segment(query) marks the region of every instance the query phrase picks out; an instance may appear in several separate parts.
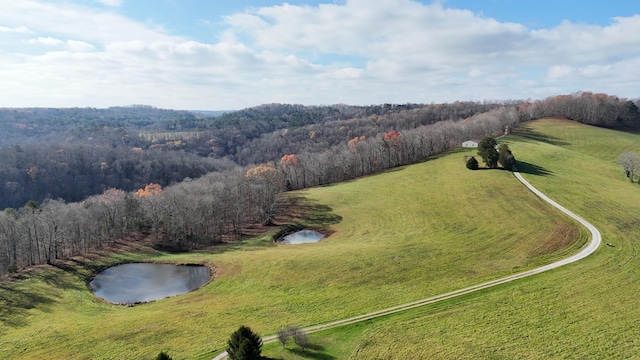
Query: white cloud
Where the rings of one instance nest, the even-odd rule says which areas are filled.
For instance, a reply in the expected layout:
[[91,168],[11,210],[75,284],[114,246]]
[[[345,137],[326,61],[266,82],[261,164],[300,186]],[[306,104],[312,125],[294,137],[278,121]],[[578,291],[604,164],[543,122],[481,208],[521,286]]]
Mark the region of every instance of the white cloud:
[[[476,98],[486,95],[486,86],[495,86],[496,95],[511,96],[530,97],[531,89],[517,89],[517,83],[538,84],[539,89],[563,88],[563,84],[554,84],[559,81],[567,81],[564,87],[569,92],[576,91],[569,86],[578,83],[593,87],[599,84],[580,81],[577,77],[589,77],[595,79],[594,74],[606,68],[610,74],[612,67],[606,64],[621,58],[640,59],[640,15],[624,18],[614,18],[609,26],[584,25],[566,22],[552,29],[531,30],[520,24],[499,22],[464,10],[446,9],[440,4],[424,5],[408,0],[370,2],[359,0],[340,5],[325,4],[315,7],[286,5],[261,8],[240,14],[228,16],[226,20],[235,38],[249,38],[257,48],[269,48],[301,55],[306,51],[316,51],[368,58],[367,65],[360,69],[360,76],[394,86],[400,80],[409,81],[402,86],[408,87],[419,82],[426,87],[439,86],[438,97],[450,100],[463,97]],[[534,79],[531,68],[547,75]],[[633,96],[627,87],[620,90],[627,96]],[[466,85],[463,93],[456,87]],[[413,96],[408,90],[403,93]]]
[[0,33],[14,33],[27,34],[32,32],[25,26],[10,27],[4,26],[0,26]]
[[106,6],[117,7],[121,6],[122,5],[122,1],[120,0],[95,0],[99,3]]
[[528,37],[526,28],[517,24],[503,24],[491,19],[480,18],[468,11],[444,9],[440,4],[424,5],[408,0],[374,2],[349,1],[344,5],[321,5],[317,7],[299,7],[286,4],[281,6],[257,9],[254,13],[245,13],[227,17],[227,21],[237,33],[250,36],[262,48],[297,50],[306,49],[330,53],[364,56],[374,58],[384,58],[412,56],[413,60],[441,66],[453,60],[459,63],[455,56],[471,56],[501,54],[520,46],[520,42]]
[[134,38],[143,41],[150,41],[171,38],[162,32],[127,18],[111,11],[105,11],[72,4],[67,2],[57,3],[33,0],[22,0],[18,1],[0,0],[0,23],[12,27],[24,27],[35,33],[53,37],[74,39],[82,41],[108,43],[115,41],[125,41]]
[[564,65],[556,65],[558,66],[553,66],[548,69],[547,74],[547,79],[551,81],[562,80],[567,78],[575,73],[575,69],[573,67]]
[[74,52],[89,52],[95,49],[95,47],[87,42],[74,40],[68,40],[66,43],[66,47],[69,51]]
[[56,46],[60,45],[64,43],[62,40],[50,37],[36,37],[38,38],[34,38],[27,40],[27,43],[32,44],[39,44],[47,46]]
[[330,74],[331,77],[338,79],[356,79],[360,78],[364,70],[360,69],[351,67],[349,67],[345,68],[339,69]]
[[[0,106],[107,106],[138,103],[177,108],[241,108],[267,102],[284,102],[314,104],[346,103],[363,104],[544,97],[560,92],[570,93],[579,90],[604,91],[623,96],[636,96],[640,83],[640,16],[616,18],[607,26],[565,23],[553,28],[532,30],[520,24],[504,23],[463,10],[448,9],[439,3],[425,5],[409,0],[351,1],[315,6],[284,5],[254,8],[225,17],[226,28],[217,42],[207,43],[167,34],[163,29],[134,21],[109,9],[95,9],[78,5],[27,0],[16,1],[0,0],[0,63],[0,82],[6,85],[0,91]],[[119,6],[121,1],[112,1],[106,5]]]

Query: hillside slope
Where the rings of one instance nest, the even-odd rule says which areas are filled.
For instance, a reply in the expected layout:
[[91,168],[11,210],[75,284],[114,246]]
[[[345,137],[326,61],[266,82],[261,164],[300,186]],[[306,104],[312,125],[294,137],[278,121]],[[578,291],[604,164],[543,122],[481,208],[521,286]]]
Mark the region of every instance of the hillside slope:
[[[446,303],[375,321],[368,325],[330,331],[323,335],[318,334],[311,339],[324,348],[323,353],[339,358],[364,359],[395,359],[418,358],[443,359],[512,359],[516,358],[539,359],[573,358],[579,359],[630,358],[637,357],[640,314],[636,301],[640,288],[640,268],[637,251],[640,237],[640,185],[629,183],[615,161],[620,152],[640,150],[640,135],[597,128],[568,121],[542,120],[521,125],[520,129],[506,139],[520,163],[519,167],[533,185],[567,208],[587,219],[600,229],[605,240],[614,246],[602,246],[597,253],[575,264]],[[288,352],[284,358],[297,359]]]

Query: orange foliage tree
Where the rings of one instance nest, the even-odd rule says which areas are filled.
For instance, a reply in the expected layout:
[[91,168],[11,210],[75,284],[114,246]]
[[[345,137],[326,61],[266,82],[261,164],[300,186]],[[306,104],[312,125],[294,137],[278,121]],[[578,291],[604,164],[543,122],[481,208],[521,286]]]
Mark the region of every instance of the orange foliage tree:
[[397,131],[391,131],[384,134],[384,141],[391,146],[396,147],[400,144],[400,133]]
[[364,136],[356,137],[355,137],[348,142],[348,146],[352,151],[356,151],[356,147],[358,142],[364,141],[366,140],[366,136],[362,135]]
[[288,189],[289,188],[299,188],[299,175],[301,172],[299,168],[299,164],[298,157],[294,154],[289,154],[283,156],[280,161],[281,166],[286,179]]
[[383,140],[386,145],[387,153],[387,167],[390,168],[398,165],[400,161],[400,157],[402,150],[400,145],[401,145],[400,133],[397,131],[391,131],[386,133],[385,134]]
[[134,195],[143,198],[152,197],[150,196],[155,196],[163,192],[162,188],[159,184],[151,183],[140,189],[135,192]]
[[248,169],[245,176],[249,179],[256,179],[263,180],[267,182],[271,185],[278,186],[282,186],[283,182],[282,175],[277,169],[271,166],[265,165],[260,165],[255,167]]
[[287,154],[289,155],[285,155],[281,158],[280,163],[283,167],[296,166],[298,165],[298,159],[296,155],[294,154]]

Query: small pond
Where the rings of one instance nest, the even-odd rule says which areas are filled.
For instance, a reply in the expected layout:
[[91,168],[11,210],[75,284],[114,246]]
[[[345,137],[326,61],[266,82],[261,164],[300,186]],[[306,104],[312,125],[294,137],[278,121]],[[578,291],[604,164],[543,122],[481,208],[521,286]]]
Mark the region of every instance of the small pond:
[[189,292],[199,288],[209,282],[212,276],[210,269],[205,266],[190,266],[166,264],[142,263],[130,263],[114,266],[106,269],[97,274],[89,284],[90,290],[97,296],[111,303],[120,304],[131,304],[152,301]]
[[311,230],[302,230],[295,233],[283,237],[282,243],[289,244],[293,244],[312,243],[317,242],[323,238],[324,238],[324,235],[318,232]]

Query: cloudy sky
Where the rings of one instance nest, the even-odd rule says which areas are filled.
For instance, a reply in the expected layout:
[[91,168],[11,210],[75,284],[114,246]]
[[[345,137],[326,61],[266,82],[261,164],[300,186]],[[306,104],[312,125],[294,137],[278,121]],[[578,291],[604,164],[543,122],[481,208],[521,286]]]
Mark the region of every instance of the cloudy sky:
[[640,97],[640,1],[636,0],[422,0],[292,0],[288,1],[208,0],[0,0],[0,107],[103,107],[138,104],[174,109],[231,110],[267,103],[334,104],[425,103],[461,100],[534,99],[580,91],[602,92],[628,98]]

